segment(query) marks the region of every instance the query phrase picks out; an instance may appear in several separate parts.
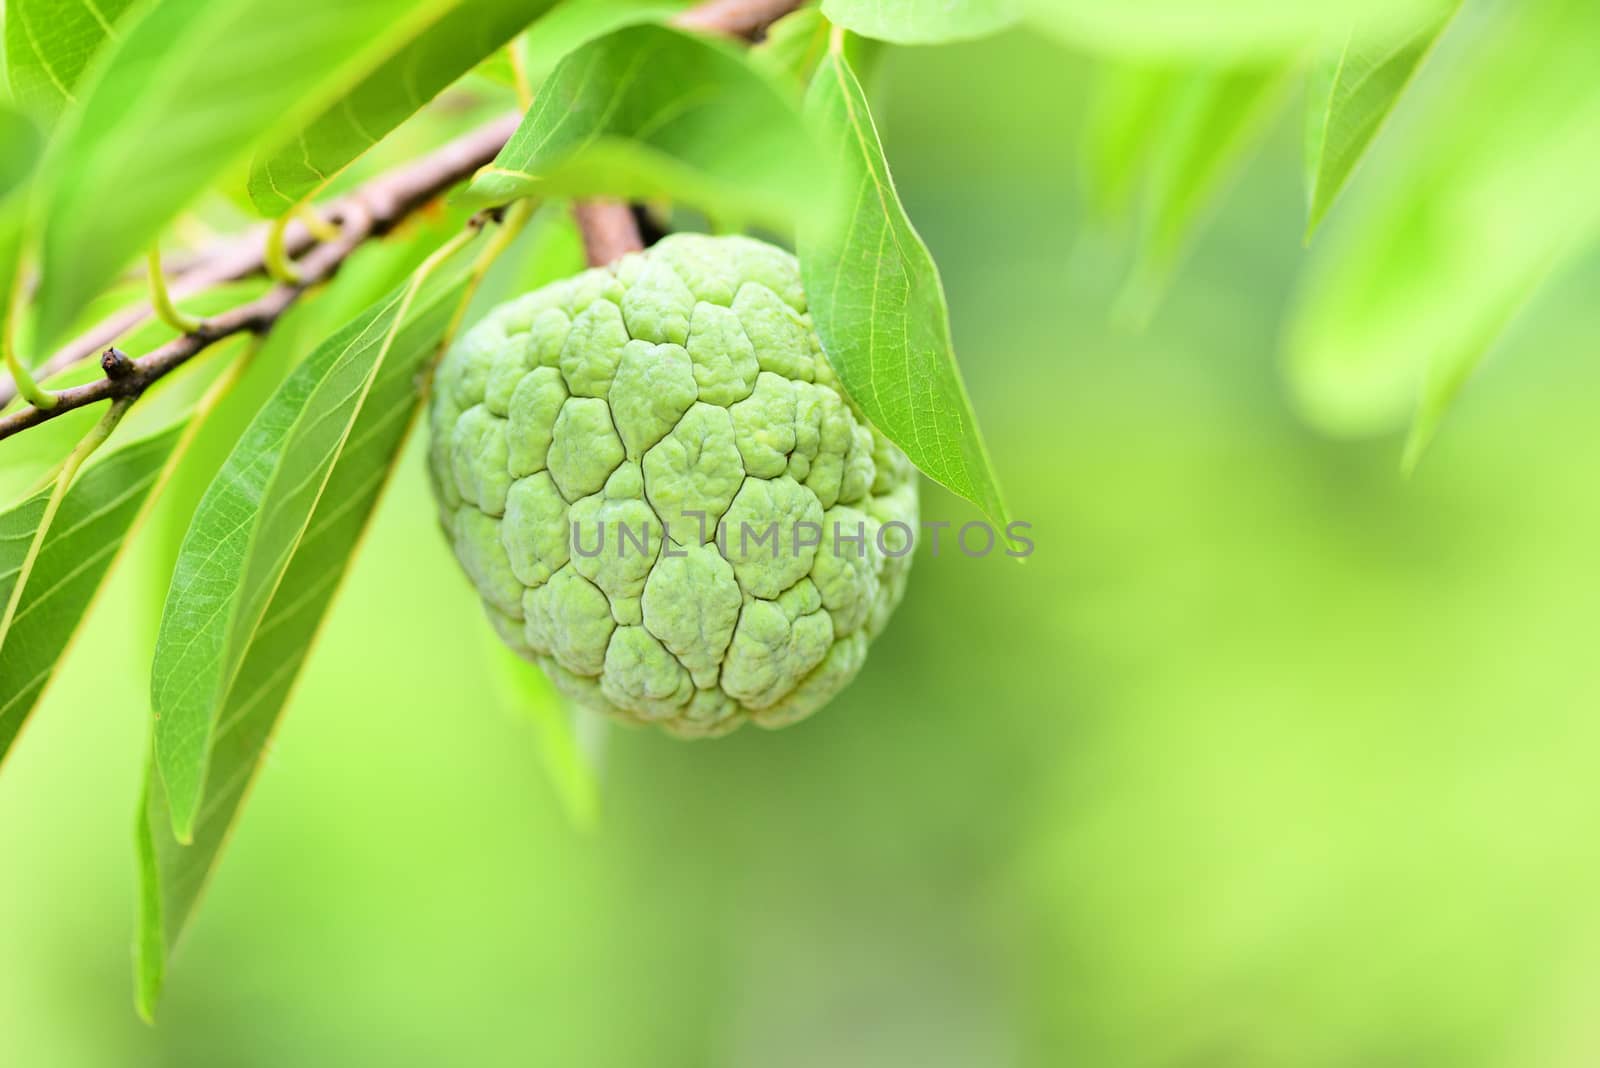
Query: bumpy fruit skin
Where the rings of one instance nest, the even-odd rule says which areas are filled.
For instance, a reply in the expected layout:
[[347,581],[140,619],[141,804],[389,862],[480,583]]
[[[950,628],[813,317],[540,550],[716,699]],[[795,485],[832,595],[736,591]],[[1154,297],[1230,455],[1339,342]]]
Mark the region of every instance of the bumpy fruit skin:
[[438,369],[430,412],[430,468],[444,529],[503,641],[546,671],[561,690],[586,707],[686,736],[719,736],[746,721],[777,728],[811,714],[851,681],[903,593],[918,523],[915,474],[904,454],[868,425],[841,392],[810,324],[796,260],[786,252],[750,238],[673,235],[646,251],[537,290],[498,308],[462,337]]

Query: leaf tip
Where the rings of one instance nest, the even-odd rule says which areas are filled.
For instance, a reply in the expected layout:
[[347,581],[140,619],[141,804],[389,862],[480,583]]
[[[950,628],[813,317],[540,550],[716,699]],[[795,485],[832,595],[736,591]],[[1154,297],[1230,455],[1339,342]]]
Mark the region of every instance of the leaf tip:
[[144,1023],[154,1026],[157,1005],[164,985],[165,961],[165,945],[159,871],[153,838],[150,783],[147,778],[135,823],[135,845],[139,861],[140,887],[137,936],[134,948],[134,999],[136,1012]]
[[153,749],[155,772],[160,778],[163,791],[167,799],[172,834],[180,844],[189,845],[193,842],[197,791],[187,789],[173,777],[174,763],[172,755],[161,743],[159,724]]
[[1414,476],[1423,456],[1434,439],[1439,424],[1437,419],[1419,416],[1413,423],[1407,436],[1400,464],[1401,475],[1408,479]]
[[1303,249],[1310,249],[1313,244],[1316,233],[1319,228],[1319,219],[1314,216],[1308,218],[1307,223],[1302,235],[1301,245]]
[[1149,270],[1137,267],[1123,284],[1111,302],[1110,320],[1116,329],[1130,335],[1141,335],[1147,332],[1162,300],[1164,285],[1155,278]]
[[163,777],[163,783],[168,801],[171,831],[178,843],[185,846],[193,844],[196,819],[196,799],[190,799],[184,791],[175,792]]
[[1309,248],[1312,244],[1315,236],[1320,229],[1334,203],[1334,198],[1326,197],[1321,194],[1320,189],[1314,189],[1308,207],[1306,227],[1303,236],[1303,246]]
[[[159,999],[159,978],[155,979],[151,988],[146,989],[146,983],[150,981],[141,973],[136,978],[135,1011],[142,1023],[153,1028],[156,1024],[156,1006]],[[137,966],[142,973],[143,965],[141,961]]]

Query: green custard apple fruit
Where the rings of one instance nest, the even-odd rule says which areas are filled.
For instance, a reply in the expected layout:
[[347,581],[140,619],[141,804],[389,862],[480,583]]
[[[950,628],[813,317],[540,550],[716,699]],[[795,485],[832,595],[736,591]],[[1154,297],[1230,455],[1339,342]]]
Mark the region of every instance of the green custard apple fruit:
[[810,715],[848,684],[903,594],[919,518],[915,472],[903,453],[867,423],[842,392],[811,327],[797,261],[785,251],[752,239],[683,234],[502,305],[465,334],[440,363],[432,395],[430,467],[443,527],[502,639],[583,706],[686,736],[718,736],[747,721],[774,728]]

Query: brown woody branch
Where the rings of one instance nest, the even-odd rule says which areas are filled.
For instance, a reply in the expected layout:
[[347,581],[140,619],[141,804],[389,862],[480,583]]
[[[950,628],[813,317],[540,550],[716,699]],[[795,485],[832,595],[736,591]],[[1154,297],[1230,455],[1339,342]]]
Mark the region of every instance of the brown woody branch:
[[800,0],[708,0],[680,14],[673,21],[675,25],[688,29],[736,37],[753,38],[764,32],[768,26],[801,5]]
[[[57,403],[48,410],[26,407],[0,418],[0,440],[74,410],[112,398],[138,396],[160,379],[219,341],[239,334],[267,332],[307,289],[331,278],[353,253],[371,240],[385,235],[419,209],[491,161],[515,128],[517,116],[508,116],[473,131],[409,165],[375,179],[341,202],[332,216],[342,228],[338,240],[314,247],[298,264],[302,280],[294,286],[279,285],[256,300],[206,320],[198,331],[179,337],[137,360],[107,356],[103,364],[107,377],[56,392]],[[183,282],[195,277],[197,287],[254,274],[261,270],[262,245],[249,254],[228,254],[183,276]],[[147,308],[108,321],[52,358],[70,365],[86,357],[82,349],[90,344],[89,353],[115,339],[130,319],[134,324],[150,314]]]
[[[170,269],[169,290],[175,300],[183,300],[217,286],[262,274],[262,252],[268,227],[259,224],[224,247],[198,255],[179,269]],[[42,380],[69,369],[90,358],[151,317],[154,313],[149,304],[139,304],[112,314],[69,342],[47,359],[35,373]],[[301,222],[291,221],[286,234],[286,248],[291,256],[301,256],[314,242]],[[0,408],[17,396],[14,384],[0,380]],[[345,215],[348,206],[341,203],[326,212],[330,221],[339,222]]]
[[[205,320],[198,330],[181,336],[136,360],[109,348],[121,335],[154,314],[146,304],[110,316],[53,354],[40,368],[41,379],[69,369],[103,350],[104,378],[55,392],[56,404],[47,410],[27,406],[0,418],[0,441],[69,412],[106,400],[139,396],[155,383],[218,342],[236,335],[267,332],[306,290],[331,278],[354,252],[373,239],[384,236],[421,208],[493,160],[515,129],[518,118],[511,114],[477,129],[414,162],[376,178],[330,208],[326,216],[341,227],[339,239],[319,245],[300,223],[291,223],[286,232],[286,247],[298,260],[299,283],[275,287],[256,300]],[[205,254],[175,277],[169,288],[177,300],[231,281],[259,275],[265,270],[265,230],[258,227],[215,253]],[[800,5],[800,0],[710,0],[676,17],[677,26],[745,38],[759,34],[769,24]],[[588,200],[575,208],[591,263],[608,263],[641,245],[638,229],[625,203]],[[16,398],[15,384],[0,379],[0,409]]]
[[[326,218],[341,226],[354,215],[370,213],[369,202],[388,205],[380,215],[402,209],[391,218],[378,220],[387,225],[367,236],[379,236],[399,223],[404,217],[489,161],[509,137],[517,118],[509,115],[484,126],[405,167],[381,176],[325,210]],[[266,226],[257,226],[225,246],[201,256],[172,279],[169,286],[174,299],[181,300],[222,284],[263,274]],[[153,314],[149,304],[140,304],[106,318],[58,350],[36,372],[41,380],[62,372],[96,355]],[[286,232],[286,248],[291,256],[300,256],[314,245],[314,239],[300,222],[291,222]],[[0,409],[16,397],[15,385],[0,379]]]

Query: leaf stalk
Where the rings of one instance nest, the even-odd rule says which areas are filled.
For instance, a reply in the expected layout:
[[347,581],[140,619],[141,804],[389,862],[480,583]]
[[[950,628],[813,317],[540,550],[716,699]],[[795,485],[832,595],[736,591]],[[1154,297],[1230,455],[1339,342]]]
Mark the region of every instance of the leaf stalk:
[[264,248],[263,266],[268,276],[274,281],[286,286],[299,286],[302,281],[301,272],[290,257],[286,245],[287,227],[295,215],[290,211],[275,220],[268,232]]
[[148,275],[152,309],[160,321],[182,334],[195,334],[203,328],[203,321],[183,313],[175,304],[167,285],[159,246],[153,244],[148,251]]
[[338,240],[342,231],[338,225],[321,214],[308,202],[303,201],[294,208],[292,213],[305,227],[309,234],[319,242],[326,243]]
[[116,400],[102,418],[77,445],[61,466],[50,498],[19,570],[17,579],[0,620],[0,646],[7,639],[27,585],[26,579],[35,565],[50,528],[69,487],[85,461],[106,441],[125,415],[134,398],[126,397]]
[[19,357],[14,334],[19,317],[23,285],[20,271],[11,290],[6,297],[9,304],[8,313],[0,323],[0,349],[3,349],[4,363],[16,386],[17,393],[35,408],[41,411],[48,411],[56,407],[59,401],[55,395],[43,389]]

